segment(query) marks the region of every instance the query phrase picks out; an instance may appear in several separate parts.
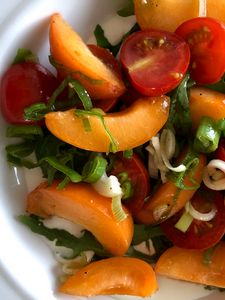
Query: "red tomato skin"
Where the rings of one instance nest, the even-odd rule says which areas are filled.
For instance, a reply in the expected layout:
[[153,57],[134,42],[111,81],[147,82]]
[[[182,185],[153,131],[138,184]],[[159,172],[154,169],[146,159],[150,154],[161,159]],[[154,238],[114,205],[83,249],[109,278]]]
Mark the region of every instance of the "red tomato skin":
[[223,160],[225,163],[225,138],[222,138],[219,143],[219,145],[215,153],[215,158],[218,159]]
[[[189,47],[183,39],[174,33],[151,29],[153,30],[141,30],[130,35],[124,42],[121,47],[120,54],[120,60],[122,65],[126,71],[131,83],[135,89],[143,95],[150,96],[159,96],[168,92],[175,88],[181,81],[188,68],[190,59],[190,52]],[[141,67],[133,70],[134,65],[140,58],[142,59],[148,56],[151,61],[147,67]],[[149,40],[153,45],[151,49],[144,49],[145,45],[141,44]],[[160,40],[165,41],[159,47]]]
[[199,17],[192,19],[188,20],[183,23],[176,29],[175,33],[179,35],[184,38],[189,45],[191,53],[191,57],[190,68],[191,76],[197,83],[202,84],[207,84],[214,83],[220,80],[223,75],[225,71],[225,25],[218,20],[212,18],[206,17]]
[[0,96],[1,110],[4,117],[8,123],[15,124],[33,124],[37,122],[25,120],[23,116],[24,109],[29,106],[38,102],[47,102],[49,98],[58,85],[56,79],[53,74],[41,65],[36,63],[30,62],[25,62],[13,65],[5,72],[2,78],[1,83]]
[[[225,204],[223,198],[222,193],[220,192],[209,190],[208,194],[214,192],[214,203],[216,207],[217,211],[216,215],[212,221],[209,221],[212,227],[207,227],[206,222],[200,221],[194,219],[188,230],[184,233],[174,227],[175,224],[178,220],[181,215],[182,214],[178,213],[159,225],[169,240],[175,245],[182,248],[191,249],[203,249],[201,250],[207,249],[217,244],[221,239],[225,233]],[[205,234],[197,236],[196,228],[206,228],[209,230]],[[199,196],[197,191],[193,197],[198,201]]]
[[133,188],[133,194],[131,198],[124,201],[123,204],[127,207],[134,217],[140,210],[144,204],[145,198],[149,195],[150,189],[150,180],[148,172],[144,164],[137,154],[134,152],[131,158],[124,158],[122,153],[117,153],[113,168],[110,174],[117,175],[122,172],[127,172],[128,176],[131,181]]

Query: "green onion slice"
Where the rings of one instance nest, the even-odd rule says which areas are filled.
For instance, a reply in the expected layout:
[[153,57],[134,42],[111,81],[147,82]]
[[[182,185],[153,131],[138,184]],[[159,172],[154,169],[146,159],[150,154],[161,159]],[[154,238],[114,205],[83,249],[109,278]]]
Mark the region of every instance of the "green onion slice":
[[95,156],[95,157],[89,160],[84,166],[82,172],[83,181],[90,183],[94,183],[96,182],[102,177],[106,170],[107,164],[107,160],[100,156]]
[[126,220],[127,215],[123,209],[121,199],[122,195],[118,195],[113,197],[112,198],[112,211],[115,218],[117,222],[120,222],[124,220],[125,218]]

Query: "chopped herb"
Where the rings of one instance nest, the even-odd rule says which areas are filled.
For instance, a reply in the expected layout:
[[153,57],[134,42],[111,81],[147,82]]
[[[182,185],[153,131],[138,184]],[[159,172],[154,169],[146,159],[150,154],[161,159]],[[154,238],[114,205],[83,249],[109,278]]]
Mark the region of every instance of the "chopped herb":
[[56,246],[63,246],[69,248],[73,251],[73,257],[80,255],[84,251],[92,250],[98,255],[102,257],[103,256],[105,257],[110,256],[103,248],[101,245],[90,232],[84,230],[84,234],[82,237],[78,238],[68,232],[64,230],[54,228],[54,229],[47,228],[43,223],[42,219],[36,216],[32,215],[28,216],[29,215],[22,215],[17,218],[20,222],[29,227],[32,232],[39,234],[45,237],[51,241],[56,241]]
[[50,166],[64,174],[73,182],[78,182],[82,181],[82,176],[77,172],[71,168],[70,168],[65,164],[56,158],[57,157],[51,156],[52,157],[47,156],[49,157],[45,157],[40,160],[39,163],[40,164],[43,162],[47,162]]
[[82,110],[80,109],[76,109],[75,111],[75,115],[79,117],[83,118],[87,116],[94,116],[98,118],[101,122],[104,129],[110,140],[109,148],[109,152],[111,152],[115,153],[117,150],[117,146],[116,142],[110,132],[106,126],[104,118],[104,115],[98,110],[93,109],[89,111]]
[[127,150],[123,151],[123,157],[128,159],[132,158],[133,152],[132,148],[131,150]]
[[211,84],[206,85],[206,87],[213,90],[218,92],[225,93],[225,73],[223,76],[218,82]]
[[157,238],[163,236],[164,236],[164,234],[159,225],[155,226],[146,225],[140,224],[135,224],[134,229],[134,233],[132,243],[132,245],[137,245],[143,242],[144,241],[146,241],[155,237]]
[[38,136],[43,136],[43,131],[41,127],[40,126],[28,125],[30,126],[22,125],[15,125],[7,128],[6,133],[6,137],[19,137],[29,139],[34,139]]
[[[218,122],[214,120],[209,117],[202,117],[198,128],[196,134],[194,141],[194,149],[199,152],[205,153],[207,154],[215,151],[218,147],[219,142],[221,134],[221,131],[218,125]],[[223,123],[224,122],[220,123],[222,125]]]
[[117,44],[113,45],[111,44],[105,36],[104,30],[102,28],[99,24],[96,27],[94,31],[94,33],[96,40],[98,46],[109,49],[115,57],[117,55],[120,49],[121,45],[126,38],[132,33],[137,31],[141,29],[140,28],[138,24],[136,22],[131,29],[125,34],[123,35],[121,39]]
[[107,164],[107,160],[100,156],[96,156],[93,158],[94,157],[90,157],[89,161],[85,164],[83,169],[82,174],[83,181],[90,183],[94,183],[100,179],[106,171]]
[[192,124],[189,105],[189,90],[195,83],[194,81],[190,79],[190,74],[186,74],[186,75],[182,81],[176,89],[172,91],[170,95],[171,99],[171,102],[169,118],[167,122],[167,127],[169,127],[176,128],[180,134],[184,135],[184,136],[189,134],[191,129],[191,124]]
[[211,290],[216,290],[220,292],[225,292],[225,288],[213,286],[205,286],[204,288],[207,290],[213,291]]
[[134,15],[134,5],[133,0],[127,0],[128,3],[122,8],[121,9],[117,11],[117,14],[122,17],[126,17]]
[[[194,190],[198,189],[199,185],[199,184],[193,177],[193,175],[197,166],[198,166],[199,162],[198,154],[191,148],[189,148],[189,150],[187,154],[182,163],[183,164],[186,166],[186,170],[182,172],[173,172],[173,171],[168,174],[168,178],[174,182],[178,189],[183,190]],[[194,184],[190,186],[183,185],[185,184],[183,182],[186,176],[188,176],[190,181]],[[176,191],[179,192],[179,191],[180,190]]]
[[12,64],[16,64],[24,62],[31,62],[38,63],[39,61],[38,57],[30,50],[29,49],[19,48],[17,51],[17,53],[14,59]]

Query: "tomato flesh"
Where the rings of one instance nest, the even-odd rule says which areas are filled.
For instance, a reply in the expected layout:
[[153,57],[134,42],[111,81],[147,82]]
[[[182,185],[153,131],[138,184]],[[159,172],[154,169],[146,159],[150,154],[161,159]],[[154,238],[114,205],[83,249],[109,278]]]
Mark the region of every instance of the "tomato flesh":
[[2,77],[0,94],[1,108],[2,113],[7,122],[14,124],[30,124],[34,122],[27,120],[23,118],[24,109],[29,106],[35,103],[40,102],[47,102],[49,98],[57,86],[57,81],[55,77],[44,67],[39,64],[31,62],[25,62],[17,64],[11,66]]
[[131,182],[133,190],[133,193],[131,197],[123,202],[125,206],[129,209],[134,217],[142,207],[145,199],[148,195],[150,191],[150,181],[147,169],[146,169],[144,164],[137,154],[133,153],[132,158],[125,158],[122,153],[117,153],[115,159],[113,163],[113,167],[110,174],[117,175],[123,172],[126,172]]
[[206,249],[211,247],[218,243],[225,233],[225,207],[223,198],[222,193],[213,191],[206,189],[199,191],[197,191],[193,197],[191,202],[195,209],[196,209],[200,212],[205,213],[209,211],[214,204],[217,211],[215,216],[212,220],[208,221],[202,221],[194,219],[188,229],[185,233],[179,230],[174,226],[180,218],[183,211],[180,212],[168,219],[164,222],[160,224],[161,227],[168,239],[175,245],[179,247],[191,249]]
[[216,82],[220,80],[225,71],[225,27],[223,23],[219,21],[212,18],[206,17],[199,17],[197,18],[191,19],[183,23],[177,28],[175,32],[179,35],[184,38],[189,45],[191,53],[191,61],[190,66],[191,76],[194,80],[200,84],[208,84]]
[[190,53],[189,48],[186,42],[176,34],[164,31],[154,30],[143,30],[134,33],[128,37],[122,45],[120,53],[120,59],[123,66],[127,72],[133,86],[141,93],[148,96],[158,96],[168,92],[177,86],[182,79],[189,65]]

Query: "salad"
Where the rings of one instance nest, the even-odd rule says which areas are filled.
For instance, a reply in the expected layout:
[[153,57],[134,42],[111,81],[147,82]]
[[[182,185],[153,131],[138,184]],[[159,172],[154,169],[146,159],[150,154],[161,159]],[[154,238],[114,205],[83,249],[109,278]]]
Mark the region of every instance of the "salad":
[[[57,260],[63,266],[59,292],[84,296],[108,294],[128,294],[146,297],[155,294],[158,288],[156,274],[220,288],[225,288],[224,267],[224,250],[225,212],[224,201],[225,179],[225,133],[224,74],[225,64],[222,51],[225,44],[225,31],[221,18],[200,17],[179,21],[174,28],[149,24],[145,16],[154,12],[148,1],[130,1],[128,6],[118,12],[125,16],[135,13],[137,22],[117,45],[111,45],[104,33],[104,28],[97,24],[94,32],[97,45],[87,45],[58,12],[53,14],[50,21],[50,61],[56,71],[57,77],[38,62],[38,57],[28,49],[19,49],[12,64],[3,76],[1,82],[1,112],[8,122],[7,137],[21,137],[20,142],[6,146],[7,161],[11,164],[28,168],[41,168],[44,180],[26,197],[26,214],[18,216],[18,220],[35,232],[49,239]],[[55,217],[82,225],[82,236],[76,237],[64,229],[52,228],[48,225]],[[155,7],[155,16],[160,12]]]

